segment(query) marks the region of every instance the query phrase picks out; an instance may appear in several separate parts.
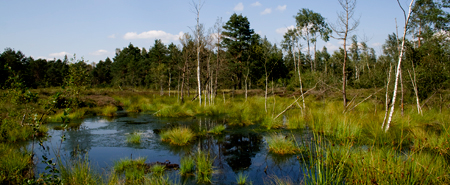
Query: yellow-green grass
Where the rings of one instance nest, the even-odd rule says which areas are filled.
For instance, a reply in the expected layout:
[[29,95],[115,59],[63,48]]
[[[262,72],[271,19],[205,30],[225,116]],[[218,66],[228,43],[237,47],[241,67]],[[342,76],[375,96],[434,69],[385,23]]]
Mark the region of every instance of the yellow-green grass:
[[211,183],[212,176],[213,170],[213,160],[211,160],[210,155],[201,151],[199,151],[196,155],[196,160],[195,158],[196,164],[196,178],[198,183]]
[[195,113],[190,109],[180,105],[175,104],[173,105],[166,105],[161,108],[161,109],[154,113],[155,116],[160,117],[189,117],[194,116]]
[[251,182],[248,182],[248,175],[245,175],[241,172],[240,171],[236,177],[236,183],[239,185],[251,184]]
[[74,110],[73,110],[67,113],[69,114],[65,115],[64,116],[64,111],[61,111],[53,115],[48,116],[46,120],[49,122],[63,122],[63,119],[67,119],[67,121],[70,120],[75,119],[79,119],[84,118],[87,110],[86,108],[82,108]]
[[112,105],[107,105],[109,106],[102,107],[101,112],[102,115],[111,117],[115,116],[118,109],[117,107]]
[[72,185],[85,184],[98,184],[102,183],[102,179],[101,175],[96,173],[96,172],[90,165],[88,158],[88,156],[83,157],[85,158],[80,158],[72,160],[68,160],[64,163],[59,159],[58,165],[61,177],[61,183],[64,184]]
[[[125,159],[121,159],[118,161],[114,162],[114,172],[118,174],[124,174],[126,184],[132,184],[137,183],[142,184],[144,180],[146,166],[145,164],[146,158],[138,158],[134,159],[124,158]],[[119,177],[119,182],[120,180],[120,175]]]
[[293,139],[284,135],[274,133],[269,135],[266,139],[268,146],[269,152],[282,155],[289,154],[296,154],[300,152],[301,152],[301,150]]
[[158,176],[162,176],[165,171],[166,170],[165,165],[154,164],[154,166],[153,164],[150,168],[151,173],[152,171],[152,175]]
[[195,139],[195,135],[193,131],[187,127],[181,126],[177,127],[175,127],[165,131],[162,131],[160,135],[162,141],[168,142],[171,144],[176,145],[180,145],[180,146],[189,144],[189,143]]
[[130,143],[139,144],[141,141],[141,137],[142,133],[136,132],[134,132],[130,134],[127,137],[127,142]]
[[33,174],[30,170],[32,167],[32,160],[28,151],[15,148],[15,147],[9,144],[4,143],[0,143],[0,184],[22,184],[24,179],[32,178]]
[[227,128],[223,125],[217,125],[215,126],[208,131],[208,133],[214,134],[217,135],[224,133],[222,132]]
[[194,158],[190,156],[186,156],[186,157],[181,158],[180,163],[180,174],[183,176],[185,176],[193,173],[194,171],[194,167],[195,163]]

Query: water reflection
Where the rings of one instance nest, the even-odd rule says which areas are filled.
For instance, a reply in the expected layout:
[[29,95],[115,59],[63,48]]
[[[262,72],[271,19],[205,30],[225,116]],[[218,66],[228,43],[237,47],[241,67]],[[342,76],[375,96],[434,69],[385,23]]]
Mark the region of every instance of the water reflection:
[[248,168],[252,164],[251,159],[253,157],[260,151],[262,140],[262,136],[251,133],[246,134],[230,134],[225,137],[225,142],[223,142],[223,154],[226,158],[225,159],[234,172],[236,172]]
[[[84,119],[79,130],[60,131],[50,130],[52,138],[45,142],[45,146],[50,146],[53,150],[60,151],[63,156],[70,156],[70,158],[87,155],[92,163],[103,169],[109,169],[113,166],[113,162],[126,157],[147,157],[147,162],[164,161],[168,160],[173,163],[179,164],[181,157],[188,155],[192,155],[199,150],[208,152],[214,160],[214,169],[213,180],[214,184],[228,184],[236,182],[236,174],[242,171],[249,176],[250,180],[255,184],[262,184],[264,179],[272,175],[283,176],[289,176],[292,180],[300,182],[303,176],[300,169],[300,165],[295,155],[291,156],[282,156],[269,154],[262,133],[256,133],[248,127],[227,129],[223,134],[217,135],[205,134],[211,129],[218,125],[225,125],[225,120],[218,118],[207,118],[203,117],[178,119],[159,119],[150,114],[129,114],[123,117],[119,117],[109,120],[99,117]],[[162,130],[181,125],[189,127],[201,134],[191,144],[184,146],[175,146],[161,141],[159,133]],[[142,132],[141,144],[128,144],[125,137],[132,132]],[[54,153],[43,149],[37,151],[37,156],[46,155],[50,158],[54,158]],[[191,182],[196,180],[191,178],[182,178],[176,175],[178,182]],[[66,139],[59,150],[61,134],[66,134]],[[42,165],[37,167],[42,171],[46,167]],[[295,135],[295,137],[303,137]]]

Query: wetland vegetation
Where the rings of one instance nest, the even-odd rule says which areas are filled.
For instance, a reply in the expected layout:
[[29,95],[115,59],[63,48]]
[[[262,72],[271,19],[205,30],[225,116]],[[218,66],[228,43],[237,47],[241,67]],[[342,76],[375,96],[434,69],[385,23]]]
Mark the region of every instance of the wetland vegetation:
[[[448,38],[448,13],[442,10],[449,7],[447,2],[416,1],[413,7],[420,18],[413,16],[410,33],[418,36],[411,39],[393,34],[388,36],[381,55],[375,56],[375,50],[353,36],[349,48],[336,50],[331,55],[325,47],[312,55],[309,51],[310,36],[320,36],[327,40],[331,30],[325,22],[320,22],[321,31],[303,33],[305,22],[309,25],[316,20],[306,20],[304,14],[314,13],[318,19],[322,16],[303,8],[296,17],[297,27],[287,32],[280,47],[255,33],[245,16],[233,14],[227,23],[218,21],[215,28],[226,36],[217,39],[218,46],[205,37],[195,39],[189,34],[183,34],[179,48],[173,43],[167,46],[157,39],[148,51],[131,45],[117,50],[114,58],[92,64],[77,57],[54,60],[34,59],[10,48],[5,49],[0,58],[0,184],[418,184],[450,184],[450,90],[450,54]],[[431,18],[425,10],[435,12],[446,19]],[[308,41],[308,54],[302,50],[301,40]],[[236,39],[235,34],[246,33],[243,38]],[[426,20],[431,24],[422,24],[421,20]]]

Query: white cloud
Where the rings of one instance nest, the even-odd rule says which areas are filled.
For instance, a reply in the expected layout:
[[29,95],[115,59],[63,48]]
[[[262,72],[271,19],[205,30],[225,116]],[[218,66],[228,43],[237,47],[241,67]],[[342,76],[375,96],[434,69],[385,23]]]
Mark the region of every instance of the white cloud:
[[124,35],[123,38],[128,40],[135,39],[161,39],[162,42],[167,43],[178,40],[183,34],[183,32],[180,32],[176,35],[169,33],[167,33],[161,30],[149,30],[151,31],[143,32],[138,34],[135,32],[129,32]]
[[251,6],[261,6],[262,4],[257,1],[256,2],[251,4]]
[[330,54],[331,53],[339,49],[339,46],[337,46],[329,42],[327,42],[325,46],[326,48],[327,46],[327,50]]
[[244,6],[242,2],[238,3],[234,8],[234,11],[243,11],[244,10]]
[[50,57],[56,57],[54,58],[64,57],[65,55],[69,56],[73,55],[67,52],[63,51],[64,52],[54,53],[49,54]]
[[261,15],[270,14],[272,12],[271,8],[266,8],[262,13],[261,11]]
[[275,30],[276,32],[277,33],[283,35],[286,33],[288,29],[293,29],[296,27],[293,25],[290,26],[281,28],[279,28]]
[[42,56],[38,56],[40,57],[32,57],[38,59],[43,59],[48,61],[53,60],[54,60],[54,58],[44,57]]
[[99,50],[98,50],[94,52],[90,53],[90,55],[99,56],[103,55],[108,54],[108,51],[106,50],[101,49]]
[[371,44],[372,47],[377,47],[382,46],[382,44],[378,42]]
[[280,4],[276,9],[277,10],[284,12],[282,11],[286,10],[287,5],[286,7],[286,5],[281,6]]
[[116,38],[116,35],[114,34],[110,35],[109,34],[108,38],[112,38],[112,39]]

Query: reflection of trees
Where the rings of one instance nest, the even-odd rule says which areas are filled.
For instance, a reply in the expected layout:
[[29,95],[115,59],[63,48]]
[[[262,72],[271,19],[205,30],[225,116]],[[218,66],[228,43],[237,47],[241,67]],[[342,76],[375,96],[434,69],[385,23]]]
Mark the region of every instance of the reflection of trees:
[[261,145],[262,141],[262,136],[255,134],[250,133],[245,135],[243,134],[233,134],[226,136],[225,141],[223,144],[223,153],[229,166],[231,167],[234,172],[247,168],[251,165],[251,158],[255,156],[260,150]]
[[85,155],[91,149],[92,145],[93,136],[92,135],[88,129],[81,128],[77,130],[70,130],[64,133],[65,134],[67,139],[63,142],[65,151],[66,151],[70,152],[70,156],[73,158],[77,158],[79,156]]

